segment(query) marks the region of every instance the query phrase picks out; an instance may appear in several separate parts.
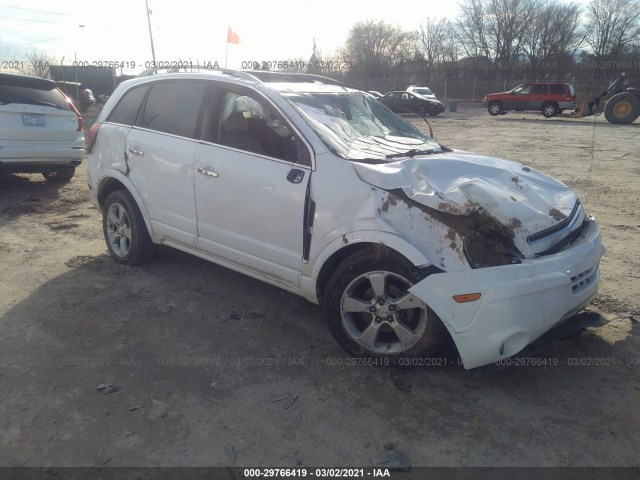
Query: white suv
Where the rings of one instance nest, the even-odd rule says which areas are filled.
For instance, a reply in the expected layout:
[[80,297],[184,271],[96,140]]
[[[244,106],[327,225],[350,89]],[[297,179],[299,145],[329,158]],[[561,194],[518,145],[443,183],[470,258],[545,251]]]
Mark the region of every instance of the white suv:
[[103,213],[104,236],[110,253],[117,262],[134,265],[154,259],[156,244],[168,245],[286,289],[324,306],[333,336],[351,354],[372,358],[376,364],[407,364],[433,354],[443,338],[450,334],[466,368],[480,367],[516,354],[551,328],[566,321],[593,299],[599,280],[599,262],[603,250],[597,223],[585,214],[575,192],[562,183],[521,164],[456,151],[443,147],[366,94],[317,76],[227,71],[159,74],[126,81],[111,96],[89,134],[88,184],[94,201]]
[[85,144],[82,117],[74,105],[57,87],[55,82],[42,78],[0,73],[0,172],[25,173],[42,173],[48,181],[68,181],[73,177],[76,166],[80,164],[85,154]]

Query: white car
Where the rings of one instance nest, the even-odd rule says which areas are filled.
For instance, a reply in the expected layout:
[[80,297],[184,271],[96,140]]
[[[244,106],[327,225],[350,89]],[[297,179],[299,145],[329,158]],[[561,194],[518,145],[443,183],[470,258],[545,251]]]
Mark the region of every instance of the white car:
[[0,171],[15,173],[42,173],[47,180],[56,181],[68,181],[73,177],[76,166],[80,165],[85,153],[85,145],[82,117],[70,100],[58,89],[55,82],[42,78],[0,73]]
[[450,334],[466,368],[481,367],[516,354],[547,331],[571,318],[594,298],[599,280],[599,262],[603,251],[598,224],[586,214],[575,192],[560,182],[521,164],[452,150],[442,146],[388,110],[368,94],[308,75],[226,71],[164,74],[128,80],[116,89],[89,133],[88,183],[93,200],[103,213],[104,234],[109,251],[117,262],[133,265],[153,260],[157,243],[171,246],[288,290],[324,307],[332,334],[348,353],[372,358],[376,364],[404,364],[434,354],[443,339]]
[[430,88],[423,86],[424,87],[412,85],[407,88],[406,91],[418,94],[428,99],[435,100],[437,100],[436,96],[432,91]]

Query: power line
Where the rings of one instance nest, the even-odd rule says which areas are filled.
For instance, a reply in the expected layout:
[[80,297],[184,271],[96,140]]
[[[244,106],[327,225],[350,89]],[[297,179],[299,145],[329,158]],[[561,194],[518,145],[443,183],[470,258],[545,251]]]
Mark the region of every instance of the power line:
[[7,17],[0,17],[0,19],[31,22],[44,23],[51,24],[66,25],[70,25],[70,23],[66,22],[61,22],[45,20],[41,20],[25,18]]
[[63,16],[69,16],[71,15],[65,13],[55,12],[40,10],[21,7],[12,6],[8,5],[2,5],[2,7],[7,8],[21,10],[36,12]]

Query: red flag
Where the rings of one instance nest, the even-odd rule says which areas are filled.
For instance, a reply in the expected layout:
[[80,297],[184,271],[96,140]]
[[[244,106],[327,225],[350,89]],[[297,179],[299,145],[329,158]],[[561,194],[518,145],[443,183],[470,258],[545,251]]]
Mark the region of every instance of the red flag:
[[232,27],[228,27],[227,38],[227,43],[238,44],[239,44],[240,40],[240,38],[237,33],[234,32],[231,28]]

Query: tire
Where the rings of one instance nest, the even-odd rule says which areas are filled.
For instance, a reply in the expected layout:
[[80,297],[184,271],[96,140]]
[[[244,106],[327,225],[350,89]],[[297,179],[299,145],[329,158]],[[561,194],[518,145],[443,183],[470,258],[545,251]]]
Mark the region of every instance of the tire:
[[604,114],[607,121],[613,124],[629,124],[636,120],[640,115],[640,98],[632,92],[624,92],[611,97],[606,104],[604,110]]
[[411,263],[397,254],[377,254],[372,250],[365,250],[351,256],[341,263],[331,276],[327,284],[324,306],[331,333],[344,350],[353,356],[385,360],[385,364],[404,365],[400,359],[429,357],[436,353],[446,335],[444,325],[434,312],[413,294],[407,292],[407,288],[423,279],[427,275],[415,269]]
[[153,260],[156,255],[157,247],[151,240],[142,215],[135,201],[127,191],[117,190],[108,195],[103,206],[103,233],[109,252],[114,259],[120,263],[128,265],[140,265]]
[[490,115],[494,116],[501,115],[503,112],[503,107],[502,103],[497,101],[493,101],[488,104],[488,111]]
[[427,110],[425,106],[421,105],[422,106],[419,106],[417,110],[417,114],[422,117],[423,117],[427,114]]
[[49,182],[54,183],[62,183],[67,182],[71,180],[75,173],[75,167],[61,167],[55,170],[44,172],[42,174],[45,179]]
[[559,109],[557,104],[553,103],[545,103],[542,107],[542,113],[544,117],[549,118],[553,117],[557,115]]

